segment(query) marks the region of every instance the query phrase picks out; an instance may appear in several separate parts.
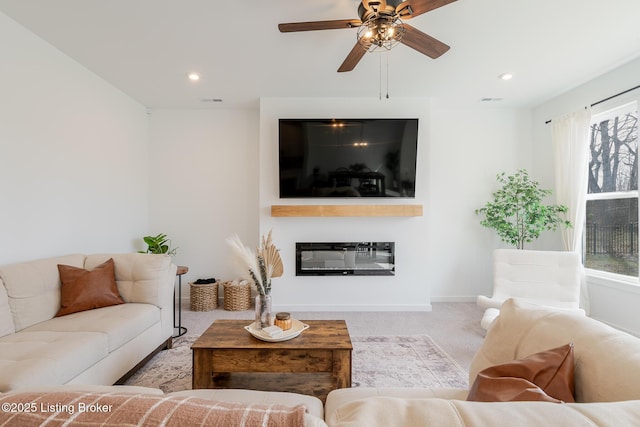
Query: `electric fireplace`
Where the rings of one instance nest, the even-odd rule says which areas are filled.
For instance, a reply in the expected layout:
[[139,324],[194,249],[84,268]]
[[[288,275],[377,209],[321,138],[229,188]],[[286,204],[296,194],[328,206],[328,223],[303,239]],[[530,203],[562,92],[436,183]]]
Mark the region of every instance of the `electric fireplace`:
[[395,275],[395,242],[296,242],[296,276],[349,275],[386,276]]

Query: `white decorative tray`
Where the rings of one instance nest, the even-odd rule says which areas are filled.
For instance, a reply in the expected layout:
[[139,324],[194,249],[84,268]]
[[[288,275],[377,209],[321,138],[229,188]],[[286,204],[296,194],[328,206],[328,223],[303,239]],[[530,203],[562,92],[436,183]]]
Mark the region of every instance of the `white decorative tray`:
[[264,341],[271,342],[279,342],[288,340],[296,337],[302,333],[305,330],[310,326],[295,319],[292,319],[292,326],[290,329],[283,331],[282,335],[275,337],[271,337],[266,333],[261,330],[257,330],[254,326],[254,323],[244,327],[248,332],[256,338]]

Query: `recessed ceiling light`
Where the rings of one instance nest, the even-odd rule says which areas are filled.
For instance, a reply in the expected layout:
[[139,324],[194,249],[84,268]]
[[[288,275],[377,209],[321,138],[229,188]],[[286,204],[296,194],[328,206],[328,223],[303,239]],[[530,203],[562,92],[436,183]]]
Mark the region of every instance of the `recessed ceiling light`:
[[199,73],[193,72],[191,72],[187,74],[188,79],[191,81],[199,81],[201,77]]
[[504,74],[500,74],[498,77],[503,80],[509,80],[513,78],[513,74],[511,73],[502,73]]

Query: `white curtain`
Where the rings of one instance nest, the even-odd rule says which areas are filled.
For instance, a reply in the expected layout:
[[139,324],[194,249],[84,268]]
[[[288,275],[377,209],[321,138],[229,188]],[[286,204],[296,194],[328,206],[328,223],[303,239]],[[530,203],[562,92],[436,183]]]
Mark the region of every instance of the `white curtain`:
[[[567,216],[574,227],[568,229],[562,228],[562,233],[565,250],[582,253],[582,236],[585,219],[588,170],[589,138],[591,115],[590,107],[553,120],[553,143],[555,151],[556,202],[568,208]],[[589,314],[589,299],[584,275],[581,290],[581,307]]]
[[572,228],[562,229],[564,245],[566,250],[581,253],[582,234],[585,220],[587,182],[588,172],[589,135],[591,112],[588,108],[553,120],[553,141],[555,153],[556,202],[568,208],[568,219],[574,224]]

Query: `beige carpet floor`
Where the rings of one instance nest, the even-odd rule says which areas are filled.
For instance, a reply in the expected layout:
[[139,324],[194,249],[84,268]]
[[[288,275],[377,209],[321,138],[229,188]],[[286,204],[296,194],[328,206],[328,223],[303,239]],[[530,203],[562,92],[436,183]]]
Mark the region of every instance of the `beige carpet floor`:
[[[292,312],[293,317],[301,320],[330,319],[345,319],[351,336],[390,336],[427,335],[463,368],[468,369],[471,359],[483,341],[485,332],[479,324],[484,312],[474,303],[432,303],[433,310],[429,312]],[[225,311],[222,307],[206,312],[194,312],[189,310],[189,301],[184,301],[182,313],[182,325],[188,329],[187,335],[201,335],[216,318],[247,319],[250,323],[254,315],[253,310],[245,311]]]

